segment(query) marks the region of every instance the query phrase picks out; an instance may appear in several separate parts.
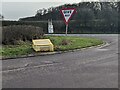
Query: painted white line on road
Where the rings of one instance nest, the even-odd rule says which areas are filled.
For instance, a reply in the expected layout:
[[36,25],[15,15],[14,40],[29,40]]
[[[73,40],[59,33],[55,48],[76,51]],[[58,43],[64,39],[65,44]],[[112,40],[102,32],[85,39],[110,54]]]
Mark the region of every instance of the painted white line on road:
[[102,58],[104,57],[99,58],[96,60],[97,59],[93,60],[91,60],[81,63],[84,64],[88,64],[92,62],[93,62],[93,63],[97,61],[101,61],[109,58],[115,57],[115,55],[118,56],[117,54],[110,54],[109,56]]
[[[55,63],[51,64],[47,64],[34,66],[25,67],[15,68],[17,69],[6,70],[0,71],[0,73],[6,73],[13,72],[20,71],[32,68],[37,68],[49,66],[58,65],[58,63],[55,64]],[[59,64],[60,64],[60,63],[59,62]]]
[[106,42],[105,41],[105,45],[103,45],[97,48],[100,48],[98,49],[104,48],[108,46],[110,46],[110,44]]
[[110,49],[96,49],[99,51],[108,51]]

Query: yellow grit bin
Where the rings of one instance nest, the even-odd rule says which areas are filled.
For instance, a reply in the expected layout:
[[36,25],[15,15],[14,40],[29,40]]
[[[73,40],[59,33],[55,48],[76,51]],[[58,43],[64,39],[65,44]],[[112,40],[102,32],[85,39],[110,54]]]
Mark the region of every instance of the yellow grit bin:
[[38,52],[39,51],[54,51],[54,47],[50,40],[48,39],[35,39],[37,40],[32,40],[33,44],[32,46],[34,50]]

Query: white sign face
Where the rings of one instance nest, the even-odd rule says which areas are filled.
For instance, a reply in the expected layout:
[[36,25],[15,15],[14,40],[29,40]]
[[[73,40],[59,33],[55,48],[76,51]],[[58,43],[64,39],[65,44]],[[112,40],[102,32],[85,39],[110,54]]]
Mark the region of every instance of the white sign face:
[[53,33],[53,25],[49,25],[48,28],[48,33]]
[[48,21],[48,33],[54,33],[53,28],[53,26],[52,21]]
[[71,17],[75,10],[74,8],[72,9],[62,9],[61,12],[64,18],[66,24],[68,24],[69,21]]
[[66,21],[67,23],[69,19],[74,11],[75,10],[62,10],[62,12]]

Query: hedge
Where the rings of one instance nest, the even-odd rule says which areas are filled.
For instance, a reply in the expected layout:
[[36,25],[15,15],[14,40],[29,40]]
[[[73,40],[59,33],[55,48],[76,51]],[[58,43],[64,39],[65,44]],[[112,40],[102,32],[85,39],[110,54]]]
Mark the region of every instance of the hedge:
[[42,38],[44,34],[43,29],[44,28],[38,27],[37,27],[29,25],[14,25],[10,26],[6,26],[2,27],[2,44],[6,44],[4,45],[9,44],[17,44],[18,41],[32,41],[32,39]]
[[[84,34],[105,34],[105,33],[107,34],[112,33],[110,34],[119,33],[118,31],[120,31],[117,29],[120,29],[120,26],[116,24],[114,25],[108,24],[110,23],[105,23],[105,22],[101,20],[93,21],[87,21],[85,25],[83,21],[79,21],[71,20],[68,27],[68,33],[73,34],[75,33],[80,34],[78,33],[82,34],[86,33]],[[16,25],[27,25],[38,26],[43,28],[44,33],[48,33],[48,29],[47,31],[48,27],[48,22],[46,21],[3,21],[2,24],[3,26]],[[54,31],[54,33],[65,33],[65,23],[62,21],[53,21]]]

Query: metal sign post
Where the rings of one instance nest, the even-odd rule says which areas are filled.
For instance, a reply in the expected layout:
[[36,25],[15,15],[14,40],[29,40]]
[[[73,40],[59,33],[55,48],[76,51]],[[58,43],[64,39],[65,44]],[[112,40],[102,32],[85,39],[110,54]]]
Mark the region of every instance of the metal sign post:
[[67,37],[68,25],[68,24],[66,24],[66,35]]
[[72,18],[73,13],[75,13],[76,9],[74,8],[63,8],[65,9],[61,9],[60,11],[64,18],[64,21],[66,25],[66,35],[67,37],[68,28],[68,24],[70,20],[71,16]]

